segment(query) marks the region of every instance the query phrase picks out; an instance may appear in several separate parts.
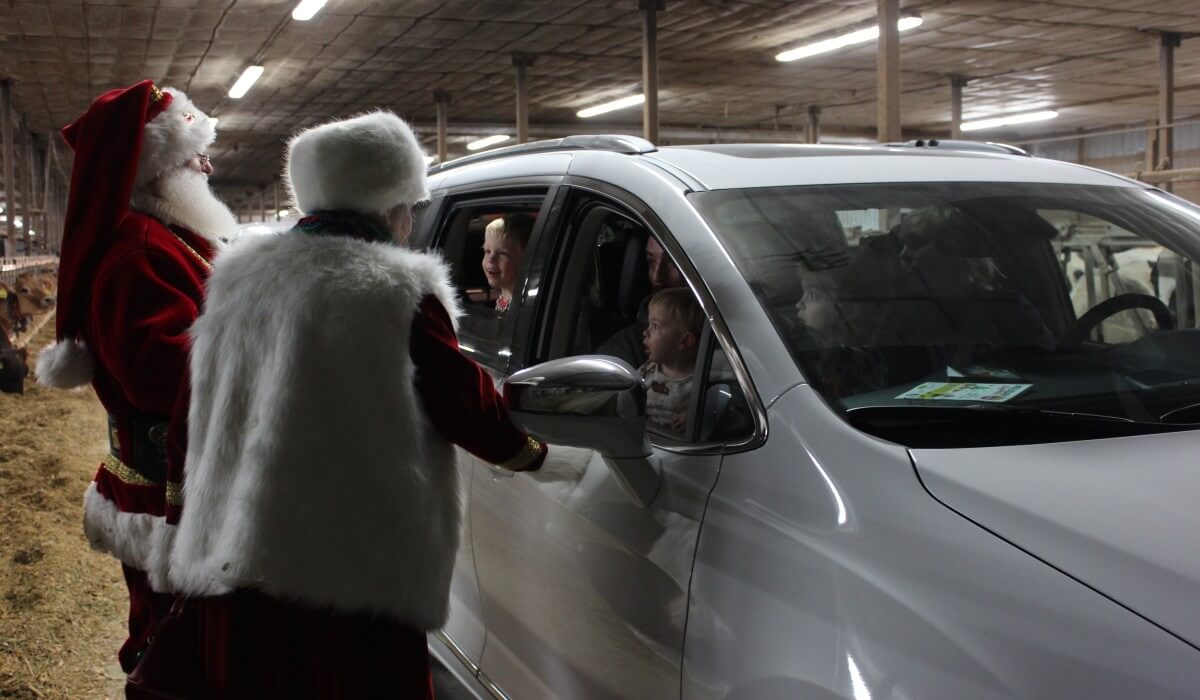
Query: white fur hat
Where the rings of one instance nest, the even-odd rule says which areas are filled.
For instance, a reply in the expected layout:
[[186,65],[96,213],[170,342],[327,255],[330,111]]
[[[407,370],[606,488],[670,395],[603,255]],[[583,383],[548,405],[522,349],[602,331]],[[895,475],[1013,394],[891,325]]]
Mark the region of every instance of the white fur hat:
[[145,125],[142,138],[142,147],[134,183],[135,190],[169,169],[182,165],[198,153],[202,153],[214,142],[216,135],[216,121],[197,109],[184,92],[166,86],[161,92],[170,94],[171,99],[166,109],[152,119]]
[[304,213],[322,210],[349,210],[371,214],[383,212],[400,204],[413,205],[428,198],[425,155],[408,124],[389,111],[381,110],[345,120],[334,121],[311,128],[296,135],[289,141],[285,175],[295,206]]

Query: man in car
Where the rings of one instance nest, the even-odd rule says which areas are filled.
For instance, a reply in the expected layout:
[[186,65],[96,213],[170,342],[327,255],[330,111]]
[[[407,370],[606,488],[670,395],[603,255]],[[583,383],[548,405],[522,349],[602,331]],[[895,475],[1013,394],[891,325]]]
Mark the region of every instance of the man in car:
[[643,337],[648,324],[648,303],[654,293],[667,288],[684,286],[685,282],[679,270],[654,236],[648,236],[645,247],[648,280],[652,291],[640,303],[636,322],[614,334],[594,350],[598,354],[614,356],[624,360],[632,367],[641,367],[647,360],[643,341]]

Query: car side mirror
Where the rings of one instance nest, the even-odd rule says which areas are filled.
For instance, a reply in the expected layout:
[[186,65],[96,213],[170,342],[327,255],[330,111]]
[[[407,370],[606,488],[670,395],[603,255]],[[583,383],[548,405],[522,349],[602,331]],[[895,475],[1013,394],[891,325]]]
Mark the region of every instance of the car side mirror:
[[512,420],[525,431],[548,443],[596,450],[604,458],[623,490],[643,508],[652,501],[658,490],[661,474],[646,434],[645,395],[640,374],[622,360],[604,355],[581,355],[554,360],[518,371],[504,380],[502,386]]

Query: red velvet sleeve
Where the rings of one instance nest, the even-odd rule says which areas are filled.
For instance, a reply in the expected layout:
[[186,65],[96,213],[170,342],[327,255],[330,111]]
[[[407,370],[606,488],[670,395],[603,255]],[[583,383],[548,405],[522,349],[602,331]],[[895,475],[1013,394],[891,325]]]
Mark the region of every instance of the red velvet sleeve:
[[98,283],[92,302],[95,350],[127,399],[135,409],[151,414],[170,415],[175,404],[188,361],[189,342],[187,331],[201,310],[187,291],[197,286],[177,262],[166,256],[144,251],[135,251],[126,255],[108,269]]
[[502,396],[495,389],[491,377],[473,361],[462,354],[448,313],[434,295],[423,298],[413,321],[410,348],[416,371],[416,387],[428,415],[436,430],[449,441],[460,446],[485,461],[518,471],[539,469],[546,453],[545,445],[531,438],[511,423]]

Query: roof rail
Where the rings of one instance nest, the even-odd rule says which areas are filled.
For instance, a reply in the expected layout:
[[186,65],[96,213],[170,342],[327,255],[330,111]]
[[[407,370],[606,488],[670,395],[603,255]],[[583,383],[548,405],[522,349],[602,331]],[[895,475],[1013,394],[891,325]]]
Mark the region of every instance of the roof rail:
[[656,146],[648,141],[637,136],[604,134],[602,135],[576,135],[527,143],[490,150],[482,153],[465,156],[430,167],[427,171],[429,175],[476,163],[518,155],[576,150],[597,150],[628,154],[642,154],[657,151]]
[[935,148],[945,150],[970,151],[1000,153],[1012,155],[1031,156],[1028,152],[1018,147],[1001,143],[964,140],[938,139],[918,139],[900,143],[887,143],[886,146],[893,147]]

